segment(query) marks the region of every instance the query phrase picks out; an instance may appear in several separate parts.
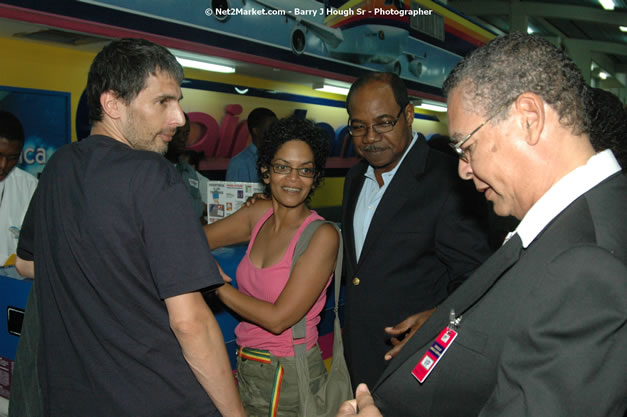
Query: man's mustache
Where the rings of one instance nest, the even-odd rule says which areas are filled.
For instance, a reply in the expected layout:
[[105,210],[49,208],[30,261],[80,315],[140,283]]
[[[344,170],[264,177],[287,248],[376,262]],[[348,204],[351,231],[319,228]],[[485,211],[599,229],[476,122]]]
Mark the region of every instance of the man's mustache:
[[382,151],[386,149],[385,147],[381,147],[374,145],[368,145],[365,147],[361,149],[365,152],[371,152]]

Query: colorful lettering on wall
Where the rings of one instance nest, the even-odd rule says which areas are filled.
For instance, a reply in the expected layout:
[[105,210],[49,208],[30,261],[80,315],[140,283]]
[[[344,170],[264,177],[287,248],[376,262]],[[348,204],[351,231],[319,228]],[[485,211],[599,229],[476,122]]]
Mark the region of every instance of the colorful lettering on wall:
[[[201,169],[207,165],[202,162],[214,158],[230,158],[243,150],[250,143],[248,128],[245,120],[240,121],[239,116],[242,112],[242,106],[238,104],[230,104],[225,107],[225,113],[219,125],[214,117],[204,112],[191,112],[187,113],[190,120],[191,126],[187,149],[202,153]],[[346,126],[341,126],[336,129],[326,122],[318,122],[317,125],[327,132],[329,137],[330,156],[336,156],[347,157],[354,156],[347,133]],[[293,112],[299,117],[306,117],[307,110],[298,109]]]

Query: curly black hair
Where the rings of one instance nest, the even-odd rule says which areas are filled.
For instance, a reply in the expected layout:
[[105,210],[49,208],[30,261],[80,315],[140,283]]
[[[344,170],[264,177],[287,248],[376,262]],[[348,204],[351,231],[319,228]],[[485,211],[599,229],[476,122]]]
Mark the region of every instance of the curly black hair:
[[590,124],[589,135],[590,141],[594,148],[598,152],[607,149],[611,149],[619,163],[623,168],[627,168],[627,111],[619,98],[610,92],[597,88],[587,87],[585,103]]
[[[583,99],[585,83],[581,72],[573,60],[568,57],[566,53],[546,40],[537,36],[515,32],[495,39],[475,50],[456,65],[443,84],[444,94],[448,96],[453,89],[458,87],[462,88],[468,103],[473,105],[469,111],[482,112],[485,116],[493,114],[504,104],[512,103],[521,93],[530,92],[537,94],[557,112],[562,126],[570,126],[575,136],[588,131],[588,121],[585,115]],[[502,120],[508,113],[504,112],[493,120]]]
[[6,111],[0,110],[0,138],[6,139],[7,141],[24,142],[25,138],[23,127],[21,123],[18,118],[11,113]]
[[[315,171],[312,188],[307,198],[309,200],[313,192],[320,184],[324,175],[324,169],[328,155],[329,149],[329,141],[328,134],[322,129],[315,125],[312,121],[304,119],[300,119],[294,116],[280,119],[271,124],[265,132],[263,136],[261,145],[258,151],[257,167],[261,175],[261,168],[271,170],[271,164],[279,148],[285,143],[292,140],[300,140],[308,144],[311,149],[314,156],[314,167]],[[270,185],[266,183],[265,194],[269,196],[271,195]]]

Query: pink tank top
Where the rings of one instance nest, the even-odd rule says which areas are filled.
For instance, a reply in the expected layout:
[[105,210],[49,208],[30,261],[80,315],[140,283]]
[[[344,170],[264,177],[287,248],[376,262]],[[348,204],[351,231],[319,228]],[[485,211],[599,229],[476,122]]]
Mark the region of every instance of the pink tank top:
[[[295,246],[306,226],[314,220],[324,219],[313,210],[297,230],[281,260],[277,263],[267,268],[258,268],[250,260],[250,251],[262,226],[273,213],[273,209],[271,207],[262,217],[254,227],[246,253],[236,271],[236,280],[239,291],[248,295],[267,302],[274,303],[288,282]],[[278,336],[250,322],[243,321],[235,328],[236,343],[240,346],[267,350],[274,355],[282,357],[294,355],[292,344],[292,331],[290,327]],[[326,290],[331,280],[332,274],[323,291],[306,316],[307,348],[311,348],[317,343],[318,337],[317,325],[320,320],[320,315],[326,300]]]

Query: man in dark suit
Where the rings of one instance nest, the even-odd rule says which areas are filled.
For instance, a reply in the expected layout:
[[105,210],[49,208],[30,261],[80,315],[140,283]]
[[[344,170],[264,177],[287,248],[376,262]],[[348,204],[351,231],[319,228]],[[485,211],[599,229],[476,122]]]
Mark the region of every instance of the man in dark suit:
[[[513,215],[522,221],[508,241],[441,305],[399,352],[373,388],[374,401],[385,416],[488,417],[555,417],[622,417],[627,407],[627,296],[627,180],[610,150],[596,154],[588,139],[588,120],[583,98],[584,81],[578,68],[562,51],[541,38],[518,33],[499,38],[478,49],[457,65],[443,86],[448,98],[449,130],[460,158],[459,176],[471,180],[492,204],[497,215]],[[358,402],[368,408],[360,416],[378,415],[365,388],[359,388]],[[342,405],[341,417],[356,415],[353,404]]]
[[430,148],[421,134],[412,133],[414,111],[403,82],[393,73],[371,73],[354,82],[347,98],[347,108],[350,116],[349,125],[355,148],[364,159],[349,170],[344,188],[342,221],[346,252],[345,275],[347,282],[344,329],[346,355],[353,384],[364,382],[374,384],[387,364],[383,357],[391,347],[389,339],[408,330],[408,326],[400,326],[385,333],[383,329],[417,311],[426,311],[425,316],[490,255],[490,250],[487,243],[486,222],[487,209],[479,194],[455,175],[455,158]]

